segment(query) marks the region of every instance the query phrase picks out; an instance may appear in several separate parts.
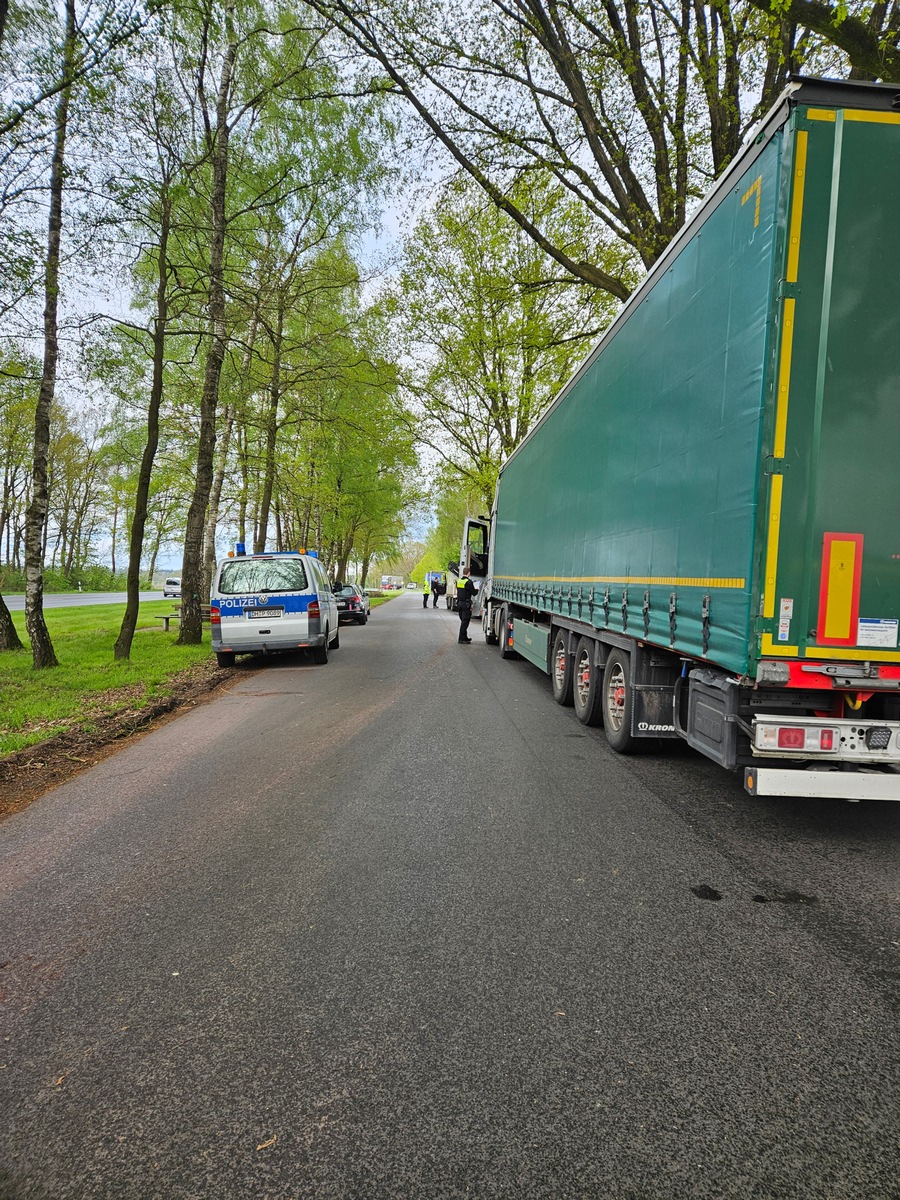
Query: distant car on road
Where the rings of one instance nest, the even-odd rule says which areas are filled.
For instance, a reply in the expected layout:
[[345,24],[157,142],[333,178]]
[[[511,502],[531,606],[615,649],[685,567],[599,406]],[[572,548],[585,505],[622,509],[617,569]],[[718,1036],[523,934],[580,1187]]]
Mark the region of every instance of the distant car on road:
[[337,603],[339,623],[356,622],[361,625],[365,625],[370,614],[371,607],[369,594],[354,584],[344,584],[339,587],[336,585],[334,590]]
[[163,594],[164,598],[172,597],[177,598],[181,598],[181,579],[172,577],[165,580],[163,590]]
[[415,582],[411,582],[407,584],[407,590],[418,590],[418,586]]

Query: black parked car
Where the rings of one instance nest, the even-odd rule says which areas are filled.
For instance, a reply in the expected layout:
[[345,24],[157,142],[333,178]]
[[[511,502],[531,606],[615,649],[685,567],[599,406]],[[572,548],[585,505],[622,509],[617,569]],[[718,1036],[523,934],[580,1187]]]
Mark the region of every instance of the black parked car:
[[365,625],[369,617],[371,606],[368,592],[362,591],[356,584],[335,585],[334,591],[337,603],[339,623],[356,622],[361,625]]

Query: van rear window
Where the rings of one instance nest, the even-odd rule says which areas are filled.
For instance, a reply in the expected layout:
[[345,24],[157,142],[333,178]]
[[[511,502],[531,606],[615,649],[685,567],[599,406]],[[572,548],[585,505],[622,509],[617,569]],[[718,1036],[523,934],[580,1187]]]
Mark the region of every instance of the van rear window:
[[262,560],[235,558],[227,562],[221,569],[218,590],[220,594],[229,595],[304,591],[308,589],[307,575],[302,561],[298,559],[272,559]]

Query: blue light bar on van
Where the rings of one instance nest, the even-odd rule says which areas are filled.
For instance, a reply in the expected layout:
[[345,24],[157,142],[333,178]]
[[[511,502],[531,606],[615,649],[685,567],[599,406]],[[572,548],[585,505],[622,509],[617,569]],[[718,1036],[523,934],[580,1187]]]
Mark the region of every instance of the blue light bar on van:
[[235,552],[237,556],[245,556],[246,552],[244,543],[237,542],[235,546]]

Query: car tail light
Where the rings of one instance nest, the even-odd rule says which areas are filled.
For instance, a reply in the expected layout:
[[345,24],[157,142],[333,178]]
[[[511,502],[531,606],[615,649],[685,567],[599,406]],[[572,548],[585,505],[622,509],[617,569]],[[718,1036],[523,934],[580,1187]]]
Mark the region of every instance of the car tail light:
[[210,624],[221,624],[221,620],[220,609],[216,606],[210,606]]
[[309,602],[308,613],[309,619],[319,619],[320,615],[320,607],[317,599]]

